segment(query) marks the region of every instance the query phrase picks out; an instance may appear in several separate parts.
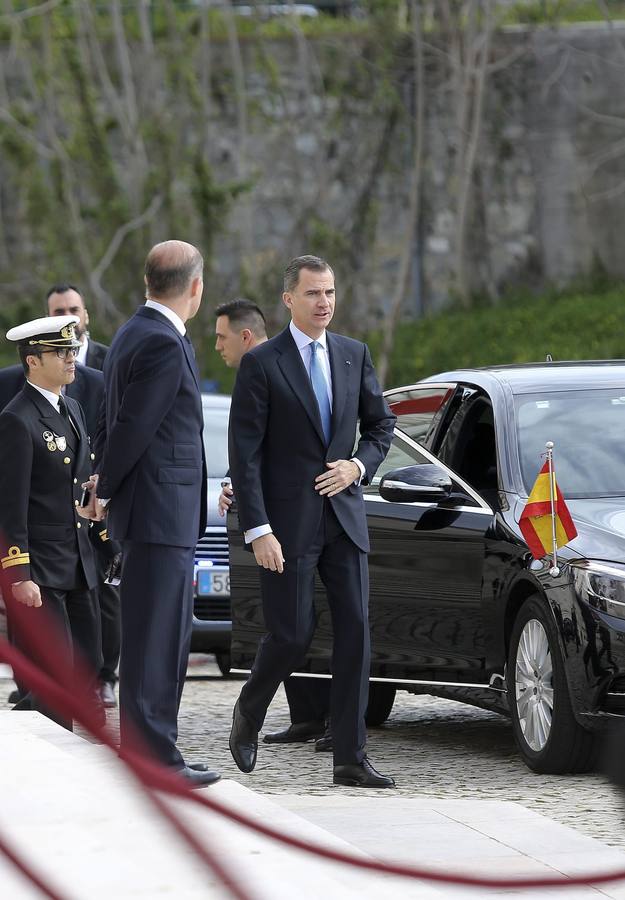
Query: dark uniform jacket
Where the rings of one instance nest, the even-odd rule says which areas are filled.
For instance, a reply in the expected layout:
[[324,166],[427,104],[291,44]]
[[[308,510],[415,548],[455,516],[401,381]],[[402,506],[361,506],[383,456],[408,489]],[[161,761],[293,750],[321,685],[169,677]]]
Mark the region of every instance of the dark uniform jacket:
[[[287,557],[304,554],[318,531],[325,499],[315,489],[315,477],[327,470],[326,461],[358,457],[365,469],[364,483],[369,483],[390,448],[395,420],[382,394],[366,345],[356,340],[330,332],[326,333],[332,379],[332,424],[330,445],[326,447],[317,400],[297,346],[288,327],[280,334],[249,351],[242,358],[234,389],[230,414],[229,445],[230,470],[242,529],[247,530],[269,523]],[[328,500],[346,535],[364,552],[370,550],[362,487],[351,485]],[[354,452],[353,448],[358,422],[361,436]]]
[[106,415],[103,424],[104,436],[97,436],[98,454],[98,497],[110,499],[107,519],[109,535],[119,541],[129,540],[191,548],[205,531],[207,490],[203,437],[203,418],[198,369],[190,343],[159,310],[143,306],[117,332],[105,361]]
[[101,371],[109,348],[105,345],[97,342],[89,338],[86,360],[86,366],[96,369]]
[[40,586],[64,590],[73,589],[81,585],[81,567],[88,587],[93,588],[97,583],[95,563],[86,520],[81,519],[75,511],[82,492],[81,485],[90,475],[92,463],[84,416],[79,405],[70,398],[66,398],[67,408],[78,432],[52,406],[48,400],[30,385],[26,384],[0,414],[0,560],[4,577],[11,582],[31,580]]
[[[76,365],[75,380],[66,386],[64,396],[74,398],[80,405],[85,417],[88,436],[93,447],[93,437],[96,432],[99,414],[103,403],[104,391],[104,379],[101,372],[87,366]],[[0,412],[21,391],[26,382],[22,365],[14,365],[0,369]],[[106,521],[89,526],[89,534],[95,548],[102,555],[104,562],[108,562],[121,548],[117,543],[109,540]],[[91,472],[96,470],[92,467]]]

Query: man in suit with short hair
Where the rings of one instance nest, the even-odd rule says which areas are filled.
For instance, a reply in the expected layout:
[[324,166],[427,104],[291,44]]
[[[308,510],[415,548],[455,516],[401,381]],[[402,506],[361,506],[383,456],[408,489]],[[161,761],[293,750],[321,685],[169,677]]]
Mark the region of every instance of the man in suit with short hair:
[[[329,708],[330,684],[324,679],[310,679],[290,677],[283,682],[290,712],[291,724],[285,729],[265,734],[263,740],[267,743],[287,743],[306,742],[316,738],[316,749],[322,750],[331,749],[331,736],[325,731]],[[228,367],[238,369],[244,354],[267,341],[266,321],[261,309],[256,303],[245,298],[238,298],[221,304],[215,310],[215,347]],[[219,514],[224,516],[232,502],[233,490],[225,484],[219,499]]]
[[46,307],[48,315],[52,316],[69,315],[77,316],[79,320],[76,330],[77,336],[80,342],[79,354],[77,359],[78,363],[101,371],[109,348],[105,345],[91,339],[88,329],[89,323],[89,315],[82,295],[77,287],[69,283],[59,283],[52,286],[48,291],[46,297]]
[[198,539],[205,531],[207,492],[199,371],[185,325],[199,310],[203,288],[203,260],[198,250],[186,242],[171,240],[156,245],[149,253],[145,265],[146,302],[116,334],[104,365],[106,413],[98,473],[90,483],[97,488],[97,504],[94,496],[87,514],[98,519],[106,510],[109,536],[122,542],[124,559],[121,586],[122,642],[120,665],[120,706],[121,746],[135,747],[135,737],[159,761],[178,772],[195,788],[218,781],[219,775],[203,765],[187,765],[176,745],[178,712],[185,680],[192,626],[194,553]]
[[[229,461],[241,527],[260,567],[262,604],[267,633],[260,643],[251,673],[234,708],[229,747],[240,771],[251,772],[256,764],[258,736],[268,707],[281,681],[288,677],[306,653],[315,631],[314,576],[317,569],[326,589],[333,622],[334,637],[330,715],[334,758],[333,783],[368,788],[393,788],[394,780],[376,771],[365,755],[370,646],[368,618],[368,532],[361,483],[370,481],[389,450],[395,419],[381,393],[366,344],[326,331],[335,310],[334,274],[327,261],[311,255],[294,258],[285,270],[283,300],[292,315],[288,328],[242,357],[232,398],[229,435]],[[361,431],[356,450],[352,452],[358,424]]]

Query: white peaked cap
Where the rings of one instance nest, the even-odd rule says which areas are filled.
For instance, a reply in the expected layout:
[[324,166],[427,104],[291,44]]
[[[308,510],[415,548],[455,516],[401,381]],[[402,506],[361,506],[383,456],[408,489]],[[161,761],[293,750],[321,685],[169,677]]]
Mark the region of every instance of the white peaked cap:
[[72,315],[54,316],[39,318],[11,328],[6,334],[6,338],[11,341],[23,344],[27,343],[69,347],[74,346],[79,346],[79,342],[75,336],[74,327],[80,321],[79,317]]

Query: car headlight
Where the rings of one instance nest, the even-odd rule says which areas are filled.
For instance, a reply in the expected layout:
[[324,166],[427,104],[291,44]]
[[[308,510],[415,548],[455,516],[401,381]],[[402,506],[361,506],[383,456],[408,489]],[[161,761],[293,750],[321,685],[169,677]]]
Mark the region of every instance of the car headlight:
[[576,588],[580,596],[593,607],[604,612],[609,615],[625,619],[625,566],[614,563],[606,563],[594,560],[575,560],[570,563]]

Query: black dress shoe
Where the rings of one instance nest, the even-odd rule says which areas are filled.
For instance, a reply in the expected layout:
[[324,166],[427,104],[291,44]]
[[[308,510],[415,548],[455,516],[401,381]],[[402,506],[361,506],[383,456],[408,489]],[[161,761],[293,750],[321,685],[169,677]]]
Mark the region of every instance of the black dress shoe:
[[375,788],[391,788],[396,786],[393,778],[383,775],[376,771],[366,756],[363,760],[360,764],[340,765],[334,767],[334,775],[333,780],[335,784],[358,787]]
[[333,743],[332,736],[331,732],[327,731],[320,738],[315,741],[315,752],[331,752],[333,749]]
[[101,700],[105,708],[113,708],[117,706],[117,702],[113,685],[107,681],[103,681],[98,684],[98,689]]
[[305,742],[314,738],[317,738],[324,734],[324,723],[317,721],[310,721],[300,723],[292,724],[286,729],[281,731],[264,734],[263,741],[267,743],[282,743]]
[[239,709],[238,700],[233,711],[233,722],[229,740],[229,747],[235,762],[240,770],[245,773],[250,773],[256,765],[257,753],[258,731],[245,715]]
[[208,770],[207,768],[199,771],[196,767],[186,766],[176,771],[188,784],[192,788],[201,788],[215,783],[220,780],[221,776],[218,772]]

